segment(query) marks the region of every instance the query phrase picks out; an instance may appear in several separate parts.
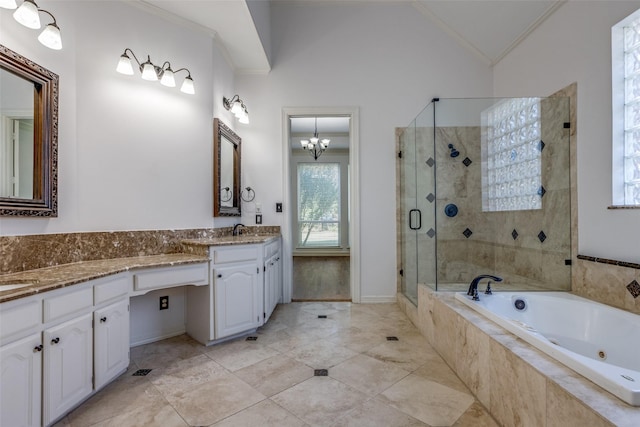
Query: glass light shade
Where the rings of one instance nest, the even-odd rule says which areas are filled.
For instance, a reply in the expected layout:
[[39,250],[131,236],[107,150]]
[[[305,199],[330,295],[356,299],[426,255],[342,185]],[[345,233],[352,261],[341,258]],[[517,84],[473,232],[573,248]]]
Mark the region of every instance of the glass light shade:
[[239,123],[245,124],[249,124],[249,117],[247,112],[245,111],[244,110],[242,116],[238,119],[239,121]]
[[19,8],[17,8],[13,15],[16,21],[25,26],[32,29],[37,29],[41,28],[41,25],[37,7],[33,1],[29,0],[25,0]]
[[15,0],[0,0],[0,8],[11,9],[15,9],[17,8],[17,4]]
[[173,71],[169,68],[165,70],[164,71],[162,77],[160,81],[161,84],[168,87],[175,87],[176,85]]
[[141,74],[142,79],[149,81],[157,81],[158,79],[155,69],[155,67],[149,62],[147,62],[143,64],[142,76]]
[[242,107],[242,103],[239,101],[235,101],[232,106],[230,111],[238,118],[240,118],[242,114],[243,109]]
[[116,70],[117,72],[128,75],[132,75],[134,74],[132,64],[130,58],[125,54],[123,54],[120,58]]
[[303,149],[306,149],[309,143],[309,141],[307,140],[301,140],[300,142]]
[[195,94],[194,82],[190,76],[187,76],[183,82],[181,86],[181,92],[188,94]]
[[48,24],[39,36],[38,39],[43,45],[49,48],[54,50],[58,50],[62,49],[62,44],[60,32],[59,28],[55,24],[51,23],[53,24]]
[[330,139],[325,138],[324,140],[323,138],[321,142],[325,147],[329,145],[330,141]]
[[318,143],[319,139],[317,136],[313,136],[315,137],[310,138],[310,143],[315,146]]

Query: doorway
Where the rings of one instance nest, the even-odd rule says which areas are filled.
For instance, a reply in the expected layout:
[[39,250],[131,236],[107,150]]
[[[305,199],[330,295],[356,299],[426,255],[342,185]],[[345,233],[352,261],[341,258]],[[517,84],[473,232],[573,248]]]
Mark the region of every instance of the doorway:
[[301,108],[283,110],[283,133],[285,137],[285,194],[288,207],[283,232],[285,258],[284,301],[360,301],[359,233],[358,172],[357,156],[358,140],[358,110],[354,108]]

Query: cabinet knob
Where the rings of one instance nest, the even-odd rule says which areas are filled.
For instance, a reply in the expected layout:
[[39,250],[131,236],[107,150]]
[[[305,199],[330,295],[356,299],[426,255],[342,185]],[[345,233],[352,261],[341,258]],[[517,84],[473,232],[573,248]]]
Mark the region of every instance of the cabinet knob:
[[41,345],[37,345],[34,349],[34,352],[41,352],[43,349],[43,345],[39,344]]
[[218,274],[217,277],[218,278],[222,278],[222,274]]
[[102,317],[101,319],[100,317],[100,322],[103,323],[107,321],[107,317]]
[[60,339],[61,338],[57,337],[51,340],[51,344],[55,344],[59,343]]

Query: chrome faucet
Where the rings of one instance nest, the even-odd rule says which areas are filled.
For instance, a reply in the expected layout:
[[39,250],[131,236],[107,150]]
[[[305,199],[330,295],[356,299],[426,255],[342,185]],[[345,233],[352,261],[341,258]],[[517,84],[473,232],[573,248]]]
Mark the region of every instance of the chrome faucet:
[[238,223],[233,227],[232,236],[237,236],[240,234],[242,234],[242,230],[240,229],[239,231],[239,227],[243,227],[244,229],[245,225],[244,224]]
[[[483,279],[486,278],[493,280],[500,283],[503,279],[499,277],[491,275],[480,275],[476,277],[471,281],[467,294],[467,295],[472,296],[473,301],[477,301],[479,300],[477,287],[479,282]],[[486,294],[491,294],[492,292],[490,286],[491,281],[490,280],[487,286]]]

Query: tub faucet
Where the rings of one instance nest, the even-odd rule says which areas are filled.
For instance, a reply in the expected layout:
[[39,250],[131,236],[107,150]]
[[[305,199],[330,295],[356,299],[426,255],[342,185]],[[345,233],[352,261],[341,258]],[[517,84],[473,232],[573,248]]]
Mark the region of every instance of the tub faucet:
[[244,229],[245,225],[244,224],[238,223],[233,227],[232,236],[237,236],[240,234],[242,234],[242,230],[241,229],[239,230],[240,227],[243,227]]
[[[467,294],[467,295],[472,296],[474,301],[478,301],[479,300],[477,287],[479,282],[483,279],[486,278],[493,280],[500,283],[503,279],[499,277],[491,275],[480,275],[476,277],[471,281]],[[490,286],[490,282],[489,282],[486,293],[489,294],[491,293]]]

